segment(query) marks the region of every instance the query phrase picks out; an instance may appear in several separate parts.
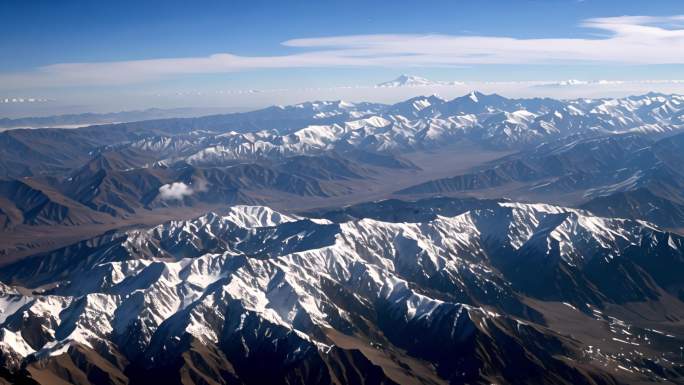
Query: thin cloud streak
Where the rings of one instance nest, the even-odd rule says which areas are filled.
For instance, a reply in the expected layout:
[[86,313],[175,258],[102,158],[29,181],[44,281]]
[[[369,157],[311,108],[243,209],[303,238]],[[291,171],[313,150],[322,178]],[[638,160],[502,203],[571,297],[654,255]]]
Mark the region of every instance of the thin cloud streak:
[[134,84],[176,76],[233,72],[258,69],[295,68],[372,67],[448,67],[481,64],[634,64],[640,65],[661,64],[684,64],[684,14],[670,17],[627,16],[587,19],[580,26],[604,32],[604,36],[592,39],[580,38],[555,38],[521,39],[506,37],[489,37],[466,35],[425,35],[383,34],[294,39],[283,42],[284,46],[291,47],[305,52],[276,56],[242,56],[224,53],[203,57],[173,58],[91,63],[64,63],[45,66],[33,71],[0,75],[0,83],[4,89],[16,89],[36,87],[91,86]]

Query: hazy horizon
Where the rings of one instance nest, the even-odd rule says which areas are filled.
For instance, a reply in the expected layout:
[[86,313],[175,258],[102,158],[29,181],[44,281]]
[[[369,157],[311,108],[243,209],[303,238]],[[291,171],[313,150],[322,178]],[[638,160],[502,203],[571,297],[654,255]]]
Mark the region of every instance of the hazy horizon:
[[[392,103],[415,95],[436,93],[448,99],[474,90],[511,97],[550,97],[563,99],[583,97],[617,97],[651,92],[684,93],[684,49],[684,17],[677,1],[635,2],[572,0],[506,2],[490,1],[485,13],[480,5],[462,1],[370,3],[364,2],[276,3],[261,1],[242,3],[211,1],[201,8],[179,1],[138,3],[130,0],[96,5],[81,1],[64,3],[46,2],[35,8],[30,2],[6,2],[0,6],[1,13],[13,16],[0,26],[0,33],[13,38],[0,40],[0,51],[6,53],[0,64],[0,118],[161,108],[210,108],[249,110],[277,104],[290,104],[311,100],[338,99]],[[458,82],[456,86],[375,88],[405,73],[438,82]],[[542,84],[566,82],[562,87]]]

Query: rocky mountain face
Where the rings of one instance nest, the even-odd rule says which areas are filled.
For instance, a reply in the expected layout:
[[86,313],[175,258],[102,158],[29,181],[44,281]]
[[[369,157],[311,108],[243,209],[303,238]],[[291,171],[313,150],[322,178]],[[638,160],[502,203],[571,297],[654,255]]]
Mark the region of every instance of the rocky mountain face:
[[[173,221],[153,228],[111,233],[23,260],[0,271],[2,283],[0,330],[4,377],[10,381],[53,383],[144,383],[151,380],[178,383],[308,384],[313,383],[576,383],[609,384],[642,381],[683,381],[684,371],[678,348],[684,341],[680,320],[684,313],[684,239],[645,222],[597,217],[584,211],[549,205],[491,201],[441,199],[415,202],[390,201],[304,217],[279,213],[263,206],[234,206],[227,215],[208,214],[189,221]],[[646,318],[629,312],[641,304],[651,306]],[[400,207],[402,216],[392,219],[392,208]]]

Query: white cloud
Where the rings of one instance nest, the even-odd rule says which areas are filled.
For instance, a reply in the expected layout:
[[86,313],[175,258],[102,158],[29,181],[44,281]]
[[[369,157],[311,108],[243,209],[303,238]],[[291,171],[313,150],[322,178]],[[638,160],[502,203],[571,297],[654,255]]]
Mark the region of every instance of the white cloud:
[[164,200],[182,200],[184,197],[192,195],[195,192],[192,187],[182,182],[175,182],[173,183],[164,185],[159,188],[160,198]]
[[242,56],[225,53],[216,54],[206,57],[191,57],[91,63],[65,63],[46,66],[30,72],[0,75],[0,84],[7,89],[31,87],[90,85],[114,85],[140,82],[185,74],[220,73],[257,69],[281,68],[453,66],[483,64],[570,64],[594,63],[615,64],[684,64],[684,14],[670,17],[630,16],[585,19],[580,26],[604,32],[596,38],[549,38],[521,39],[503,36],[381,34],[294,39],[283,42],[285,46],[306,50],[305,52],[276,56]]
[[4,97],[0,96],[0,104],[19,103],[39,103],[48,102],[49,100],[44,98],[26,97]]

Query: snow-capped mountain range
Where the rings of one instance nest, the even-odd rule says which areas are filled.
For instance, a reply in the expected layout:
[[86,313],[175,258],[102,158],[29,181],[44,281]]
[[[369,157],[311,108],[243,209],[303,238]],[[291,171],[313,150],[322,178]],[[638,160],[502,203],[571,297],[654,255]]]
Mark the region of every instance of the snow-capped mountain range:
[[518,148],[578,133],[609,134],[639,133],[646,134],[659,134],[684,129],[684,97],[676,95],[661,95],[653,94],[622,99],[598,100],[507,99],[497,95],[489,95],[474,92],[452,100],[444,100],[437,96],[417,97],[390,106],[365,103],[357,104],[345,102],[315,102],[280,108],[282,113],[308,114],[311,123],[295,129],[275,127],[271,129],[249,132],[230,130],[230,126],[226,126],[227,131],[218,133],[194,133],[189,137],[168,136],[148,137],[124,145],[136,149],[165,155],[166,159],[157,159],[166,163],[182,161],[195,165],[201,165],[283,158],[296,155],[316,155],[327,151],[354,148],[370,151],[392,152],[433,148],[465,140],[470,140],[493,148]]
[[[126,148],[146,152],[151,161],[170,162],[183,161],[193,164],[252,161],[256,159],[276,159],[294,155],[311,155],[332,150],[344,151],[350,148],[386,152],[421,150],[467,141],[488,147],[518,149],[578,133],[590,133],[606,135],[630,133],[659,134],[680,130],[684,127],[684,97],[677,95],[649,94],[619,99],[580,99],[567,101],[550,99],[513,99],[474,92],[448,101],[436,96],[421,96],[391,105],[337,101],[327,102],[310,102],[289,106],[277,106],[247,113],[208,116],[201,118],[156,120],[113,125],[94,126],[69,132],[46,129],[30,132],[22,130],[0,133],[4,137],[0,144],[7,155],[0,164],[1,173],[12,177],[59,171],[76,166],[95,152]],[[38,145],[44,136],[50,136],[50,142],[67,154],[58,156],[51,145]],[[25,151],[17,143],[32,143]]]
[[[503,381],[540,381],[549,369],[582,383],[601,376],[607,380],[678,378],[668,342],[682,338],[634,328],[625,336],[619,328],[602,334],[628,344],[630,353],[625,355],[609,343],[573,339],[548,324],[542,300],[556,303],[570,315],[599,324],[613,322],[610,317],[597,316],[606,305],[678,296],[684,266],[684,239],[645,222],[595,217],[586,212],[556,206],[495,201],[436,201],[415,203],[381,202],[365,211],[370,216],[339,219],[339,212],[308,217],[283,214],[261,206],[234,206],[224,216],[211,213],[188,221],[175,221],[147,229],[111,233],[24,260],[0,270],[0,347],[2,362],[18,378],[41,375],[55,381],[75,376],[117,383],[173,378],[183,373],[191,378],[218,378],[230,383],[305,383],[334,381],[366,383],[462,383],[479,382],[495,374]],[[654,353],[650,349],[665,349],[656,370],[642,361]],[[505,368],[512,363],[525,364],[526,372],[510,377]],[[409,216],[396,223],[390,220],[392,205]],[[429,218],[407,213],[418,211],[428,206]],[[638,348],[645,338],[653,342],[652,348]],[[604,353],[586,355],[599,345]],[[612,373],[618,365],[626,369],[625,373]],[[269,360],[269,370],[264,372],[262,360]]]

